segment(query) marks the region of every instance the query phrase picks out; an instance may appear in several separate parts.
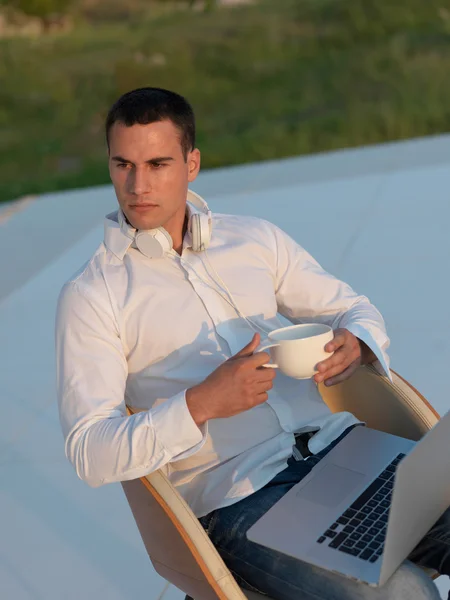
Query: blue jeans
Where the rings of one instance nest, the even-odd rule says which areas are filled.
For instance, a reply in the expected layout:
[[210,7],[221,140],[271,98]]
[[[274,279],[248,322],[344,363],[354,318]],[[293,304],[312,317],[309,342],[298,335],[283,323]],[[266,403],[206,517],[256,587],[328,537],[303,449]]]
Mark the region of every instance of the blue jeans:
[[246,537],[247,530],[276,502],[297,483],[302,480],[321,459],[350,431],[352,426],[323,451],[305,460],[297,461],[289,459],[287,468],[281,472],[263,488],[233,505],[213,511],[199,520],[223,559],[241,587],[267,595],[276,600],[411,600],[440,599],[439,593],[433,582],[416,564],[436,569],[442,574],[450,575],[450,510],[447,510],[414,550],[383,587],[373,588],[251,542]]

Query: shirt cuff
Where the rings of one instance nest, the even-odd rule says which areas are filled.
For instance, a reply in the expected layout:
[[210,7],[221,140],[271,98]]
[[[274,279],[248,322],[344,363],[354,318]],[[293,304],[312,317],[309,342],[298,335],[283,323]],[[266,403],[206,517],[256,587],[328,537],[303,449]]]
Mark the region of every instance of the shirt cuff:
[[158,441],[161,444],[171,461],[181,460],[190,456],[200,450],[205,443],[208,432],[208,427],[207,422],[199,428],[193,419],[186,403],[186,390],[177,394],[150,411],[151,423]]
[[[363,327],[357,324],[348,324],[346,327],[350,332],[366,344],[370,348],[377,358],[372,364],[377,371],[382,375],[387,377],[392,383],[392,376],[389,367],[389,358],[387,352],[383,349],[381,344],[377,343],[371,333]],[[384,342],[387,342],[387,336],[385,336]]]

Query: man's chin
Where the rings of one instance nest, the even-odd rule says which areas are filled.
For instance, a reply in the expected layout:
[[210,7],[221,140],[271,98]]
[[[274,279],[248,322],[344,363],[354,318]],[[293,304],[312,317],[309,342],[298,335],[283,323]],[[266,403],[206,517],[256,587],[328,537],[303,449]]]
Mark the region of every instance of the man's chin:
[[133,228],[137,230],[149,230],[154,229],[161,226],[160,221],[153,218],[149,218],[149,216],[140,215],[133,212],[129,212],[126,216],[128,221]]
[[132,224],[135,229],[143,231],[144,230],[152,230],[157,228],[161,226],[162,225],[153,222],[149,222],[145,220],[135,220]]

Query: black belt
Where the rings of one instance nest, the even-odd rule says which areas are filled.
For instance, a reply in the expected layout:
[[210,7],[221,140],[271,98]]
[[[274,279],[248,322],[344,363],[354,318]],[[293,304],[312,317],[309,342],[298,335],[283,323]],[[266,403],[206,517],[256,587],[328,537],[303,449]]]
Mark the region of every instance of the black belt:
[[293,449],[293,455],[296,460],[305,459],[313,455],[309,449],[308,444],[309,439],[315,435],[318,430],[314,430],[316,431],[311,431],[298,434],[295,435],[295,443],[294,448],[296,448],[301,457],[301,459],[297,454]]

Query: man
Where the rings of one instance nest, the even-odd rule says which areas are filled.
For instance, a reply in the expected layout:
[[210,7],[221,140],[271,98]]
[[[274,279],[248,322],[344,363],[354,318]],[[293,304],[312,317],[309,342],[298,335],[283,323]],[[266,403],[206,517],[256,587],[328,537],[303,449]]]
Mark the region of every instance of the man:
[[[121,209],[105,218],[105,239],[91,259],[63,288],[59,301],[56,331],[59,408],[67,455],[80,477],[92,486],[137,478],[161,467],[186,499],[241,584],[282,599],[438,598],[435,586],[418,568],[406,562],[382,589],[373,589],[261,548],[247,540],[244,532],[280,497],[311,470],[312,466],[359,421],[349,413],[332,414],[322,401],[316,383],[332,385],[349,377],[360,364],[371,362],[389,377],[387,349],[388,340],[381,315],[367,300],[324,271],[307,252],[275,226],[259,219],[216,214],[211,216],[203,200],[187,190],[200,170],[200,152],[195,146],[195,123],[192,109],[184,98],[166,90],[146,88],[126,93],[111,108],[106,123],[110,174]],[[323,322],[332,326],[336,335],[326,348],[333,356],[322,362],[313,380],[297,381],[262,366],[269,362],[269,355],[257,351],[262,335],[291,322]],[[445,538],[435,541],[441,530],[436,528],[416,552],[415,559],[446,572],[450,565]],[[300,433],[300,460],[293,460],[294,433]],[[127,418],[126,403],[140,411]]]

